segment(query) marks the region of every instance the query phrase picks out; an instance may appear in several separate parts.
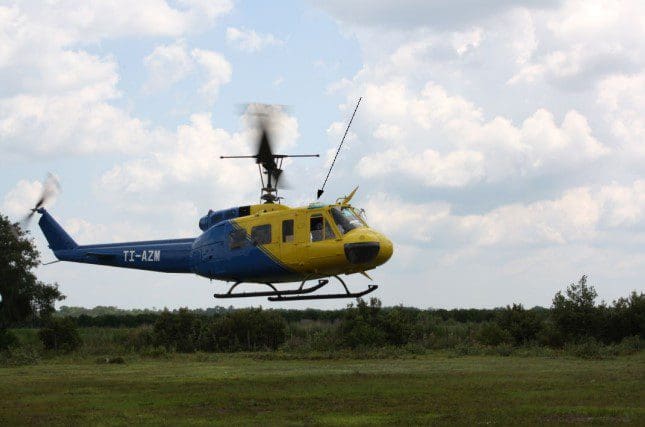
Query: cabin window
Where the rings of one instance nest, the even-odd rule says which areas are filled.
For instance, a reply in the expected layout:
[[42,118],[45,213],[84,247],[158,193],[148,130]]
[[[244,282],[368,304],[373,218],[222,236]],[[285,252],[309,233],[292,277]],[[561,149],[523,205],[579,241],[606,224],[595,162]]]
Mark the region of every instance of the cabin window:
[[284,220],[282,223],[282,242],[289,243],[293,242],[294,238],[294,220]]
[[328,221],[323,218],[322,215],[316,214],[318,215],[312,215],[310,219],[310,237],[312,242],[320,241],[328,239],[335,239],[336,237]]
[[251,235],[251,239],[254,245],[267,244],[271,243],[271,224],[266,224],[264,225],[256,226],[252,228]]
[[321,215],[315,215],[310,217],[310,237],[312,242],[319,241],[323,240],[323,219]]
[[351,230],[364,226],[364,225],[361,221],[354,213],[350,208],[343,208],[333,207],[330,211],[335,222],[341,234],[345,234]]
[[230,249],[238,249],[243,247],[246,241],[246,230],[242,229],[237,230],[233,230],[229,235],[229,245]]
[[325,225],[324,229],[325,231],[324,239],[326,240],[329,239],[334,239],[337,237],[336,236],[329,222],[325,219],[324,223]]

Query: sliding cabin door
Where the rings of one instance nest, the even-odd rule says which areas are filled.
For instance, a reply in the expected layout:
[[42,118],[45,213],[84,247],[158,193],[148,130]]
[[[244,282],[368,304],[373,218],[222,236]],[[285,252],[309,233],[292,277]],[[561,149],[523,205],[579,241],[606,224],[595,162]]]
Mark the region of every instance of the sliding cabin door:
[[305,228],[305,219],[302,214],[299,215],[294,212],[287,215],[283,215],[279,225],[280,231],[280,259],[290,270],[299,271],[302,269],[302,247],[306,231]]
[[335,267],[344,255],[340,241],[332,225],[331,218],[323,210],[319,211],[308,212],[306,224],[306,241],[303,252],[306,259],[307,270],[316,274],[335,274]]

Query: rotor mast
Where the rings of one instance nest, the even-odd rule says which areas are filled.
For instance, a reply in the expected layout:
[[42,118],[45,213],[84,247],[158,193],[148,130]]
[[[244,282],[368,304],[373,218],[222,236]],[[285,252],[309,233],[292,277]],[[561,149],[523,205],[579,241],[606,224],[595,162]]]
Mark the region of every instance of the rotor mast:
[[[294,155],[282,154],[274,154],[272,150],[266,119],[259,122],[261,135],[258,145],[258,153],[254,155],[220,156],[221,159],[242,158],[250,158],[255,159],[260,173],[261,183],[261,199],[266,203],[274,203],[280,199],[278,196],[278,184],[283,172],[282,165],[285,158],[319,157],[319,154],[298,154]],[[263,176],[266,175],[266,182]]]
[[[264,157],[269,162],[261,160],[260,153],[256,155],[222,156],[219,159],[234,159],[249,158],[256,159],[261,179],[261,194],[260,199],[267,203],[274,203],[280,199],[278,196],[278,183],[283,171],[282,166],[284,158],[294,158],[319,157],[319,154],[294,155],[278,154],[269,153],[269,155]],[[266,181],[264,177],[266,174]]]

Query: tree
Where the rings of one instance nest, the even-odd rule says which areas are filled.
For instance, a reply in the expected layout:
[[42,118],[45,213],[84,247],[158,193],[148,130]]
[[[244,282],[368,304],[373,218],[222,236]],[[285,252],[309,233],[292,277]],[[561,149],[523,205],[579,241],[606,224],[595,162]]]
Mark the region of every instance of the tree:
[[592,286],[587,285],[587,276],[583,275],[580,279],[577,284],[571,283],[567,289],[565,295],[558,291],[553,300],[551,315],[556,327],[566,340],[577,340],[581,338],[592,337],[598,337],[602,321],[601,314],[601,308],[595,306],[595,300],[598,294]]
[[59,350],[68,352],[77,349],[82,343],[78,330],[74,321],[71,317],[63,317],[61,318],[52,318],[48,319],[47,323],[38,333],[40,339],[45,349],[52,350]]
[[339,326],[339,332],[341,337],[342,345],[349,348],[370,347],[377,347],[386,344],[387,340],[387,335],[383,328],[384,318],[381,301],[376,298],[371,298],[369,304],[364,300],[359,298],[355,309],[351,303],[345,311]]
[[[40,320],[47,318],[54,312],[54,302],[65,298],[58,289],[58,284],[49,285],[38,281],[33,271],[40,263],[39,254],[32,239],[27,238],[27,232],[16,226],[12,225],[8,218],[0,213],[0,336],[6,335],[9,327],[20,322]],[[0,339],[0,344],[5,340]]]
[[496,322],[502,330],[506,331],[510,336],[515,345],[527,344],[535,339],[542,326],[541,321],[538,317],[535,312],[529,310],[525,310],[522,304],[514,304],[499,311],[496,318]]
[[645,339],[645,293],[633,291],[628,298],[620,298],[613,302],[612,306],[608,307],[602,335],[605,342],[618,342],[626,337],[635,336],[639,336]]

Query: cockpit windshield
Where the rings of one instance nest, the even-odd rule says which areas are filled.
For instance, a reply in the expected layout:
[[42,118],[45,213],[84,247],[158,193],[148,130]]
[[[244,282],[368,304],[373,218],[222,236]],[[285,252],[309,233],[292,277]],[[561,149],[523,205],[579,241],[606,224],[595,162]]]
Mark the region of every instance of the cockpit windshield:
[[335,222],[339,230],[343,235],[352,230],[356,228],[363,227],[365,226],[364,222],[358,218],[352,209],[348,207],[332,207],[330,211]]

